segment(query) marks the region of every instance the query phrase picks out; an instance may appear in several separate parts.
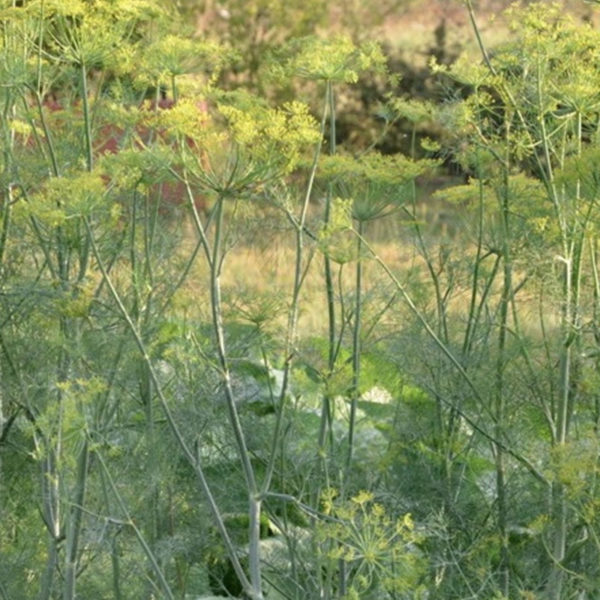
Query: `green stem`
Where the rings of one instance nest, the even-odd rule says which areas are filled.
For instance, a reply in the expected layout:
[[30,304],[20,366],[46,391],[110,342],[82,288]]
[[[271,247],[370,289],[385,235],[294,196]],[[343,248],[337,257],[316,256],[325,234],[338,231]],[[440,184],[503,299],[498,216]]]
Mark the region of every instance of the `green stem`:
[[52,447],[44,437],[42,432],[38,430],[34,439],[37,451],[41,451],[44,456],[41,463],[42,516],[48,532],[46,565],[41,581],[39,600],[51,600],[53,593],[55,574],[58,566],[59,546],[62,535],[61,526],[61,510],[58,485],[59,477],[57,466],[57,447]]
[[111,554],[112,576],[112,580],[113,600],[122,600],[121,587],[120,581],[121,577],[120,560],[120,554],[118,548],[118,544],[116,534],[111,541]]
[[[328,322],[328,377],[332,373],[335,367],[336,351],[336,319],[334,287],[331,261],[327,255],[324,255],[324,269]],[[331,431],[332,422],[331,407],[331,399],[327,393],[323,395],[318,443],[319,451],[324,452],[327,430]],[[329,154],[334,155],[336,151],[336,131],[335,100],[332,81],[328,81],[326,88],[326,101],[329,107],[330,140],[329,149]],[[331,217],[332,187],[330,183],[326,199],[324,217],[324,227],[328,226]]]
[[246,483],[250,494],[257,494],[257,488],[254,473],[238,413],[231,381],[231,374],[228,362],[222,313],[220,278],[223,257],[222,255],[223,211],[224,199],[219,198],[215,207],[216,213],[215,235],[214,236],[210,277],[211,308],[212,312],[213,327],[216,339],[217,351],[220,368],[220,374],[224,388],[231,423],[239,452]]
[[87,77],[86,66],[82,63],[80,66],[80,74],[81,92],[83,112],[84,122],[84,132],[86,163],[87,170],[91,172],[94,166],[92,142],[91,121],[91,117],[90,113],[87,83]]
[[[300,293],[305,277],[306,269],[303,264],[306,221],[318,165],[321,154],[327,120],[327,113],[330,108],[328,95],[326,95],[320,123],[320,136],[314,154],[299,219],[295,218],[289,210],[286,211],[289,219],[295,228],[295,255],[294,278],[292,290],[292,297],[288,320],[285,349],[285,362],[282,386],[279,396],[279,409],[269,462],[262,488],[263,493],[268,492],[274,469],[276,456],[275,452],[281,436],[282,413],[284,400],[287,390],[292,367],[294,346],[296,342],[300,302]],[[324,438],[320,436],[319,451],[323,448]],[[321,420],[322,424],[329,421],[329,414],[326,414],[326,418]],[[323,410],[326,410],[324,399]]]
[[477,246],[472,275],[471,286],[470,302],[467,319],[467,325],[463,341],[462,353],[465,358],[470,351],[472,340],[478,321],[476,318],[476,311],[480,274],[480,269],[482,260],[483,238],[484,200],[484,188],[480,166],[480,153],[477,152],[476,157],[477,163],[477,167],[476,171],[478,179],[478,212],[477,235]]
[[[14,165],[14,152],[15,130],[3,127],[4,141],[4,171],[8,182],[3,190],[2,208],[0,216],[1,223],[0,240],[0,270],[4,261],[5,252],[8,238],[11,221],[12,206],[14,201],[13,196],[13,189],[14,185],[11,181]],[[7,124],[16,113],[16,107],[11,95],[7,94],[5,105],[3,112],[3,125]]]
[[216,339],[217,352],[220,369],[220,376],[226,399],[229,415],[230,424],[233,430],[240,458],[248,492],[250,525],[249,532],[249,562],[251,593],[252,600],[263,600],[260,561],[260,520],[261,502],[254,472],[238,412],[232,385],[226,349],[222,310],[220,275],[224,257],[222,253],[222,237],[224,226],[223,214],[224,204],[224,198],[219,196],[215,208],[215,228],[212,252],[212,259],[210,275],[210,284],[212,319],[212,323]]
[[[336,329],[335,299],[331,261],[327,255],[324,256],[328,319],[329,344],[328,365],[330,373],[333,371],[335,365]],[[329,151],[330,155],[335,155],[336,151],[336,131],[335,100],[332,83],[328,80],[327,85],[327,94],[329,105],[330,141],[330,147]],[[330,184],[327,195],[324,218],[324,227],[329,226],[331,215],[331,205],[333,192]]]
[[74,600],[76,597],[76,581],[79,563],[79,543],[82,525],[82,507],[84,507],[87,484],[89,460],[89,450],[87,438],[85,439],[79,454],[77,470],[77,478],[73,504],[72,503],[67,529],[67,536],[65,554],[65,580],[63,596],[63,600]]
[[[494,435],[497,440],[503,439],[505,434],[505,392],[506,344],[508,324],[509,307],[512,295],[512,262],[510,246],[511,234],[509,215],[509,172],[506,168],[503,173],[503,183],[501,203],[502,227],[503,284],[500,302],[500,317],[498,343],[498,354],[496,364],[494,400]],[[504,596],[508,598],[510,583],[509,558],[507,530],[507,510],[505,472],[505,460],[503,448],[496,444],[494,446],[496,477],[496,487],[498,526],[498,532],[500,539],[500,563],[499,568],[501,589]],[[506,142],[507,156],[509,152],[509,125],[507,121],[506,126]],[[508,165],[510,156],[505,159]]]
[[355,295],[354,318],[352,341],[352,377],[351,404],[348,437],[348,449],[346,465],[347,475],[351,473],[351,468],[354,444],[356,417],[360,388],[361,355],[362,351],[361,344],[361,336],[362,282],[363,276],[362,245],[365,223],[361,219],[358,223],[358,235],[356,241],[356,248],[357,252],[355,276]]
[[[568,208],[556,215],[564,217],[560,221],[564,247],[567,249],[560,260],[564,263],[562,329],[563,340],[559,362],[559,395],[556,419],[556,431],[555,444],[563,448],[569,441],[569,432],[570,418],[574,408],[574,389],[578,382],[577,365],[574,361],[581,338],[580,313],[581,276],[584,244],[586,239],[586,231],[593,209],[592,205],[585,213],[581,208],[581,183],[578,179],[573,200],[574,206],[571,210],[572,223],[567,223]],[[565,486],[559,480],[553,487],[553,500],[555,529],[552,553],[552,568],[548,585],[551,600],[560,600],[563,594],[565,570],[563,563],[567,554],[568,519],[569,515]],[[576,133],[578,142],[577,151],[580,157],[582,149],[582,116],[578,114]]]
[[58,564],[58,542],[54,535],[50,534],[49,533],[47,547],[48,545],[46,564],[41,580],[40,591],[38,598],[40,600],[49,600],[53,597],[54,577]]

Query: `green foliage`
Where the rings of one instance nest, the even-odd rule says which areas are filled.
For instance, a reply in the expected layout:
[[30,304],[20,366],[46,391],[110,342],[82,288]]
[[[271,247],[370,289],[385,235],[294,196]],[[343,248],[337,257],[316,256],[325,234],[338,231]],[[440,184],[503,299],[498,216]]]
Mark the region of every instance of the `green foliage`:
[[[190,35],[176,16],[157,1],[30,1],[0,11],[0,475],[0,594],[13,598],[185,598],[224,590],[258,600],[272,598],[513,598],[593,595],[598,577],[598,323],[600,288],[597,264],[599,33],[565,16],[557,7],[537,2],[508,12],[512,38],[479,61],[467,56],[434,70],[460,84],[460,93],[440,106],[392,96],[379,112],[385,133],[402,120],[412,126],[411,157],[355,148],[349,136],[341,152],[335,136],[338,118],[345,118],[346,83],[359,90],[365,77],[390,82],[384,50],[361,35],[314,33],[331,8],[324,2],[226,2],[218,6],[229,13],[210,37]],[[468,179],[427,199],[431,206],[442,205],[461,226],[457,239],[433,235],[417,193],[440,161],[419,159],[418,136],[437,119],[442,138],[422,141],[422,150],[457,163]],[[375,221],[384,221],[402,258],[391,267],[382,262]],[[301,99],[277,100],[298,84],[304,101],[323,91],[321,122]],[[373,23],[395,2],[349,11]],[[259,246],[272,263],[258,269],[244,254]]]
[[341,154],[323,157],[320,166],[319,176],[325,180],[332,183],[339,195],[352,200],[351,214],[353,219],[359,222],[367,222],[386,215],[388,209],[399,208],[410,196],[411,185],[417,177],[432,169],[435,165],[434,161],[427,160],[415,161],[400,154],[384,155],[370,151],[357,159]]
[[385,72],[386,60],[378,44],[371,42],[364,43],[358,46],[347,36],[340,36],[330,39],[311,37],[292,40],[281,52],[272,68],[273,76],[285,78],[296,76],[307,79],[344,83],[356,83],[361,73],[372,70],[378,72]]
[[70,221],[99,212],[106,203],[104,183],[99,173],[75,172],[71,176],[67,175],[49,179],[41,189],[32,196],[27,204],[21,206],[23,213],[19,218],[28,218],[35,217],[41,224],[53,227],[64,226]]
[[292,102],[285,105],[280,109],[270,109],[244,99],[240,108],[233,104],[220,104],[218,108],[220,113],[226,120],[233,141],[241,153],[249,153],[252,161],[263,164],[268,171],[273,173],[271,177],[288,173],[297,165],[303,148],[310,144],[315,144],[319,138],[316,121],[309,113],[307,106],[299,102]]
[[207,191],[230,198],[259,191],[264,185],[288,174],[294,170],[306,150],[316,143],[319,138],[316,122],[304,104],[293,101],[279,108],[270,108],[261,100],[245,92],[226,93],[220,92],[215,94],[217,113],[214,118],[210,118],[198,108],[198,98],[181,99],[173,108],[154,116],[154,127],[168,135],[187,143],[179,145],[184,169],[189,172],[190,180],[203,191]]
[[[178,36],[170,34],[160,37],[148,46],[136,48],[137,52],[128,56],[123,53],[117,57],[116,64],[129,65],[129,72],[134,71],[135,75],[134,83],[138,86],[143,87],[166,85],[170,87],[175,77],[194,73],[207,73],[211,80],[217,77],[220,70],[232,59],[231,54],[226,48],[210,41]],[[135,65],[135,70],[130,68]]]
[[166,15],[155,3],[150,0],[138,0],[134,2],[124,2],[102,1],[91,4],[78,0],[50,2],[27,2],[25,9],[33,16],[37,16],[42,10],[42,15],[48,19],[47,36],[47,50],[50,60],[68,61],[77,66],[95,67],[102,66],[123,42],[131,40],[135,27],[144,22],[150,22]]

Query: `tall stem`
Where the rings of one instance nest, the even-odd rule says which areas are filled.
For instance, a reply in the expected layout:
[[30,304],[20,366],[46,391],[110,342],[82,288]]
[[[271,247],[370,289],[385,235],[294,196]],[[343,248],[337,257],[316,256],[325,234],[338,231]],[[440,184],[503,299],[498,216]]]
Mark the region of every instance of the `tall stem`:
[[[328,315],[329,319],[329,362],[328,366],[331,372],[333,370],[335,361],[335,349],[336,327],[334,286],[331,265],[331,261],[328,256],[325,256],[325,274],[327,298]],[[330,155],[336,155],[336,123],[335,100],[332,82],[328,80],[327,85],[327,93],[329,101],[330,144],[329,151]],[[327,196],[324,219],[324,223],[327,228],[330,221],[331,212],[332,190],[330,185]]]
[[231,423],[238,448],[248,490],[252,495],[258,492],[255,477],[238,412],[232,385],[230,368],[226,348],[222,311],[220,276],[223,258],[222,253],[223,213],[224,199],[219,197],[215,208],[216,212],[215,235],[214,237],[210,278],[211,304],[213,327],[216,339],[218,357],[220,368],[220,373],[225,394]]
[[352,380],[351,403],[348,437],[348,448],[346,468],[349,476],[351,467],[354,444],[355,426],[357,409],[360,392],[361,346],[361,324],[362,292],[363,266],[362,256],[363,244],[362,245],[365,224],[363,220],[358,221],[358,234],[356,242],[356,248],[357,252],[355,276],[355,301],[354,312],[352,360]]
[[295,226],[295,251],[294,280],[292,286],[292,297],[289,312],[284,355],[285,361],[281,388],[277,403],[277,412],[276,423],[272,439],[271,450],[264,479],[261,488],[261,495],[266,494],[270,487],[274,471],[277,454],[277,450],[281,437],[284,405],[289,383],[293,361],[294,347],[296,342],[300,302],[300,294],[304,279],[305,271],[304,263],[305,243],[305,231],[307,215],[323,142],[328,108],[328,99],[326,98],[320,125],[320,136],[315,150],[302,205],[299,219],[297,219],[288,211],[288,217]]
[[[500,301],[500,318],[498,338],[498,352],[496,364],[494,399],[494,433],[496,440],[503,440],[505,433],[505,388],[506,346],[508,323],[509,307],[512,295],[512,264],[510,244],[511,240],[509,201],[509,171],[507,167],[503,172],[503,183],[501,191],[501,206],[503,273],[503,283]],[[494,444],[496,476],[496,494],[497,504],[498,534],[500,538],[500,566],[499,564],[501,590],[504,596],[508,598],[510,582],[507,528],[507,513],[504,448],[498,444]],[[506,164],[508,166],[510,158],[509,138],[510,122],[505,122]]]
[[65,582],[63,590],[63,600],[74,600],[76,596],[75,592],[77,573],[79,565],[79,542],[81,533],[82,521],[82,509],[84,505],[87,485],[89,454],[88,440],[84,439],[83,445],[79,453],[74,497],[67,527],[67,536],[65,554]]
[[223,220],[224,198],[219,196],[215,208],[216,214],[210,278],[211,304],[213,327],[216,339],[217,351],[220,368],[220,375],[226,399],[230,420],[239,453],[247,488],[249,504],[249,568],[252,599],[259,600],[263,599],[260,563],[260,523],[261,501],[242,426],[239,417],[231,380],[231,375],[227,355],[223,322],[220,281],[220,274],[223,260],[222,249]]
[[[334,286],[331,261],[327,255],[324,255],[324,269],[328,322],[328,369],[329,375],[334,371],[336,357],[336,319]],[[332,81],[327,81],[326,96],[329,107],[329,121],[330,129],[329,152],[333,156],[336,152],[336,127],[335,100]],[[322,402],[321,421],[319,433],[319,451],[324,452],[327,431],[331,428],[331,399],[328,394],[324,394]],[[332,188],[331,184],[327,192],[324,216],[324,224],[326,228],[329,223],[331,216]]]
[[83,62],[80,66],[80,73],[81,93],[84,121],[84,136],[85,144],[86,166],[88,171],[92,171],[93,167],[93,151],[92,144],[91,117],[89,107],[89,103],[87,81],[87,73],[85,64]]

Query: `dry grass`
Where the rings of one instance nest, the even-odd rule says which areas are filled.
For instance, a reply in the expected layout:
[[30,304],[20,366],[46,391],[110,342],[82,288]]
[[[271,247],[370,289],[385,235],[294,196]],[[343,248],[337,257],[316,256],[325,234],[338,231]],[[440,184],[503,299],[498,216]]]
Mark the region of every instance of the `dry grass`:
[[[291,299],[294,277],[295,253],[293,231],[266,231],[246,232],[248,238],[255,238],[255,243],[241,241],[233,246],[228,253],[224,262],[221,280],[226,305],[243,306],[249,308],[272,303],[274,312],[280,307],[279,324],[283,325],[285,321],[285,310]],[[324,256],[315,243],[306,237],[305,264],[308,268],[300,299],[300,327],[303,335],[322,335],[328,326],[326,320],[327,309],[324,282]],[[408,242],[388,240],[374,244],[377,253],[395,270],[401,273],[414,269],[418,258]],[[208,317],[209,295],[208,287],[209,271],[207,263],[203,256],[199,255],[186,285],[187,292],[204,317]],[[365,289],[388,286],[383,273],[373,260],[365,260]],[[347,302],[354,286],[354,261],[343,265],[341,280],[342,292],[337,286],[338,298],[343,294]],[[188,227],[182,246],[182,255],[189,253],[194,244],[195,233]],[[336,276],[336,285],[339,285],[339,265],[334,265]]]

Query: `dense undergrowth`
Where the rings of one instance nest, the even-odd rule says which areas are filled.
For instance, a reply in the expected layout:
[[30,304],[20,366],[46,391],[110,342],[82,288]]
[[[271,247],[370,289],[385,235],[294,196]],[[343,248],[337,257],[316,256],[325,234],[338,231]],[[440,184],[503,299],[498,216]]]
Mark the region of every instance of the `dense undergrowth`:
[[[298,30],[279,40],[276,25],[248,33],[236,21],[218,37],[187,35],[176,11],[152,0],[4,1],[0,16],[0,599],[194,599],[215,596],[261,599],[593,599],[600,589],[598,515],[600,282],[597,239],[599,193],[600,33],[546,2],[515,6],[501,17],[511,35],[489,51],[471,2],[457,3],[470,21],[478,52],[431,61],[429,75],[447,95],[439,102],[396,95],[397,77],[381,47],[357,28],[311,36],[325,3],[273,3],[273,14],[298,17]],[[345,101],[368,80],[377,84],[376,118],[357,136],[338,134]],[[451,219],[447,229],[425,218],[424,201],[444,206]],[[460,168],[461,185],[433,184],[448,165]],[[389,138],[407,131],[403,153]],[[432,199],[422,195],[430,186],[440,188]],[[243,7],[268,10],[258,0]]]

